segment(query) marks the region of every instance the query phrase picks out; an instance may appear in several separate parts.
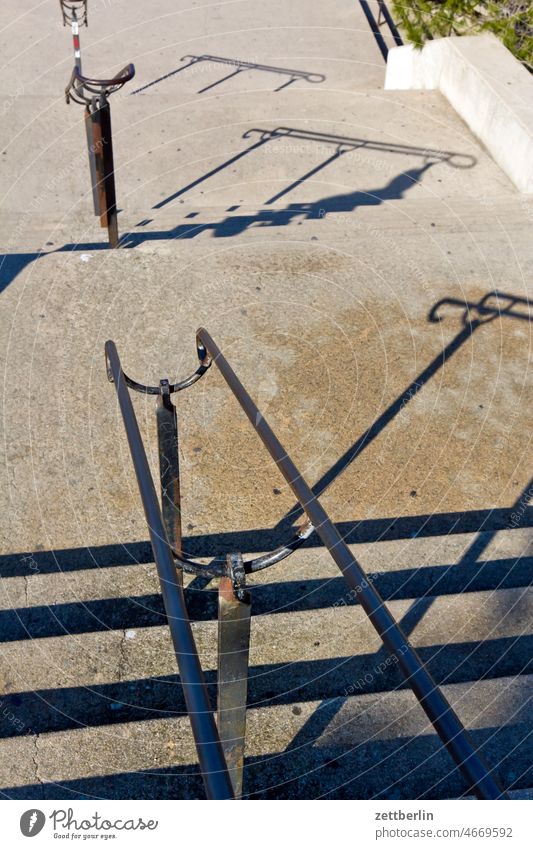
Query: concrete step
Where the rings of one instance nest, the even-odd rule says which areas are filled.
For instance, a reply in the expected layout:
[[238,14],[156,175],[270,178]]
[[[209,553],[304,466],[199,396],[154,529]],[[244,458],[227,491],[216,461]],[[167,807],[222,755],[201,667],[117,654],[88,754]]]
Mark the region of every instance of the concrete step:
[[[411,693],[398,690],[387,694],[340,697],[248,711],[248,737],[245,776],[246,793],[254,798],[312,798],[332,795],[339,798],[444,798],[465,792],[463,783]],[[116,725],[111,728],[90,728],[1,740],[2,765],[9,765],[9,785],[2,792],[10,798],[62,798],[94,796],[104,798],[143,798],[194,797],[201,794],[190,730],[185,716]],[[528,707],[532,692],[530,676],[446,686],[444,691],[507,785],[526,789],[531,783],[523,742],[530,733],[531,713]]]
[[[360,193],[349,208],[344,209],[341,202],[287,204],[286,208],[272,208],[243,204],[215,206],[185,202],[145,214],[146,210],[125,208],[119,212],[120,247],[160,255],[187,252],[194,256],[194,249],[182,246],[200,244],[199,252],[204,253],[211,239],[234,239],[225,248],[272,239],[306,244],[313,241],[356,249],[359,254],[372,254],[372,260],[385,259],[393,240],[401,239],[407,248],[404,261],[413,263],[412,257],[423,248],[425,255],[435,250],[452,257],[454,263],[470,249],[482,259],[494,239],[502,250],[509,250],[510,240],[516,248],[527,249],[530,226],[531,202],[527,199],[498,195],[480,202],[475,196],[468,197],[468,189],[464,195],[441,199],[425,196],[382,199]],[[3,255],[0,276],[3,288],[31,262],[56,253],[74,253],[92,256],[98,251],[108,251],[107,232],[91,214],[79,209],[68,219],[59,222],[52,213],[27,214],[11,253]],[[13,212],[0,212],[0,226],[8,230],[13,220]]]
[[[153,211],[183,200],[198,205],[265,205],[274,209],[309,203],[346,213],[360,202],[376,202],[408,196],[442,199],[469,191],[472,198],[489,198],[498,194],[515,196],[515,189],[438,92],[321,91],[316,86],[311,92],[288,88],[280,93],[249,91],[211,97],[209,105],[192,106],[168,95],[122,97],[112,106],[117,199],[121,208],[144,210],[143,219],[153,218]],[[91,218],[92,209],[82,108],[73,103],[68,109],[61,100],[22,95],[11,110],[9,125],[4,126],[1,142],[5,209],[22,219],[25,214],[51,214],[66,223],[80,208]]]
[[[52,575],[34,578],[6,579],[0,614],[0,638],[3,643],[90,632],[153,626],[161,623],[163,610],[155,568],[138,567],[139,576],[124,577],[121,569],[77,573],[70,576]],[[434,566],[414,569],[408,578],[405,571],[395,579],[395,571],[384,574],[367,568],[376,587],[392,587],[385,595],[396,617],[411,620],[418,640],[425,644],[478,639],[483,640],[522,632],[527,623],[530,596],[527,587],[501,588],[507,578],[517,581],[520,561],[499,564],[500,583],[493,589],[474,592],[475,581],[482,582],[486,560],[466,566],[468,575],[459,594],[448,588],[445,566],[436,580],[430,581],[435,573]],[[332,561],[325,576],[310,578],[314,571],[306,570],[306,576],[294,580],[292,568],[286,563],[282,581],[272,583],[273,576],[265,577],[263,584],[251,577],[249,582],[255,602],[256,627],[260,629],[259,642],[276,644],[275,632],[293,623],[296,633],[302,632],[303,645],[294,649],[298,657],[304,645],[310,645],[310,634],[317,629],[320,618],[332,608],[334,628],[344,634],[350,633],[361,652],[378,649],[372,629],[368,629],[365,614],[356,606]],[[192,618],[205,622],[216,619],[216,592],[194,590],[195,583],[191,582],[187,593]],[[432,576],[426,579],[432,589],[417,600],[406,593],[406,580],[414,589],[414,574],[433,569]],[[321,642],[320,657],[323,651],[336,652],[342,650],[342,638],[338,634]],[[360,627],[371,633],[366,638],[351,629]],[[23,583],[27,586],[23,598],[16,596]],[[425,609],[431,609],[430,624],[426,624]],[[521,577],[526,580],[528,571],[524,562]]]

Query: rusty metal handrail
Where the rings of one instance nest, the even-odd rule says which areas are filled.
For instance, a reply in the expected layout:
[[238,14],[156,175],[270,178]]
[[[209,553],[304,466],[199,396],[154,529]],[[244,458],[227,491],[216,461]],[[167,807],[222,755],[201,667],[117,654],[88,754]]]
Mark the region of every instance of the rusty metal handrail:
[[[469,790],[482,799],[498,799],[506,797],[460,720],[348,547],[340,533],[294,464],[213,339],[204,328],[197,331],[196,344],[200,366],[193,376],[205,374],[211,365],[215,364],[296,497],[307,518],[307,524],[300,528],[293,542],[249,563],[247,570],[240,553],[217,558],[208,566],[185,559],[181,552],[181,519],[176,408],[170,403],[170,384],[166,379],[160,382],[158,405],[158,432],[164,524],[158,508],[157,541],[147,512],[156,563],[158,555],[154,543],[163,540],[167,571],[169,554],[172,549],[175,567],[210,577],[214,575],[221,578],[219,593],[219,658],[218,709],[220,737],[235,795],[240,798],[242,787],[246,702],[246,685],[250,628],[251,600],[245,586],[245,573],[256,570],[249,565],[262,561],[256,568],[263,568],[289,555],[315,530],[335,561],[388,650],[396,660],[406,680],[467,782]],[[146,457],[131,404],[128,387],[141,391],[149,389],[124,377],[114,343],[107,342],[106,353],[109,379],[121,386],[119,397],[127,431],[134,426],[125,419],[133,416],[138,442],[133,446],[128,432],[132,453],[142,454],[144,465],[140,472],[136,463],[137,476],[146,511],[145,497],[141,487],[142,479],[148,474]],[[174,392],[196,382],[197,376],[172,385]],[[150,476],[150,504],[153,498],[153,483]],[[516,298],[505,305],[511,310]]]
[[[74,67],[68,84],[65,89],[66,102],[69,103],[70,99],[83,105],[91,103],[95,96],[100,97],[104,95],[107,97],[119,90],[129,81],[135,76],[135,67],[132,62],[120,70],[112,79],[100,79],[90,78],[83,75],[77,66]],[[93,97],[85,97],[82,90],[87,90]]]
[[215,722],[184,599],[183,588],[179,582],[141,435],[115,344],[109,340],[105,347],[108,375],[114,384],[124,424],[148,527],[166,613],[178,664],[187,709],[193,732],[203,779],[208,797],[212,799],[229,799],[234,797],[226,762]]

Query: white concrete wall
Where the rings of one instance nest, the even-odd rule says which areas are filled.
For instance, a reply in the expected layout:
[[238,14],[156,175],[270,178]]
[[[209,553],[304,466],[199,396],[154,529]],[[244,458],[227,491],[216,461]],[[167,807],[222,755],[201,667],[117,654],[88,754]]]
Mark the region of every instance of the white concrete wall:
[[439,89],[469,127],[485,145],[495,160],[522,192],[533,192],[533,78],[497,38],[489,34],[468,37],[440,39],[429,42],[419,51],[410,45],[391,49],[388,55],[385,88],[389,90],[400,89]]

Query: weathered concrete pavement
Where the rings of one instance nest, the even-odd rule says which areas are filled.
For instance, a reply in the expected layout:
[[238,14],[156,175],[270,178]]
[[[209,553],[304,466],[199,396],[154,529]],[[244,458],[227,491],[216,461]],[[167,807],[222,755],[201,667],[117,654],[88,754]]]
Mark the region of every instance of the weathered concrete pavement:
[[[61,29],[58,10],[46,4],[20,16],[9,1],[11,24],[3,35],[2,224],[3,235],[1,349],[4,364],[2,526],[0,618],[0,788],[13,798],[162,798],[202,796],[194,750],[126,443],[103,363],[103,342],[115,338],[127,372],[145,382],[188,374],[195,360],[194,330],[203,323],[215,337],[309,481],[327,483],[325,505],[507,787],[523,792],[532,786],[531,770],[531,380],[531,198],[519,195],[443,99],[432,92],[382,92],[384,65],[358,5],[350,1],[200,4],[161,2],[157,18],[140,3],[96,5],[81,36],[86,72],[104,75],[133,59],[138,70],[135,83],[112,100],[122,249],[110,252],[91,212],[80,109],[61,100],[71,67],[69,31]],[[313,538],[304,551],[253,580],[252,652],[245,791],[250,797],[437,798],[463,794],[464,784],[359,608],[353,605],[331,560]],[[222,550],[266,551],[288,537],[293,499],[218,376],[213,372],[179,398],[186,550],[204,558]],[[187,54],[211,54],[326,75],[322,83],[297,82],[275,91],[287,78],[258,70],[239,74],[208,90],[228,69],[207,62],[148,85],[179,67]],[[215,685],[215,592],[191,585],[187,597],[210,688]],[[152,404],[134,401],[155,469],[156,451]],[[495,313],[479,315],[474,305],[495,289],[505,294],[485,301]],[[260,133],[291,129],[260,144]],[[472,330],[467,319],[488,318]]]

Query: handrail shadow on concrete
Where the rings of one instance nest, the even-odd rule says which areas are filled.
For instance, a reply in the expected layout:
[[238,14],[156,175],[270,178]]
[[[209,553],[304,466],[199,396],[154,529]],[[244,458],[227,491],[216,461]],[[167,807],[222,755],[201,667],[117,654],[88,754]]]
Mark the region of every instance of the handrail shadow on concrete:
[[299,80],[311,83],[320,83],[325,81],[326,75],[319,73],[292,69],[241,60],[205,54],[199,55],[188,54],[181,58],[181,62],[189,61],[185,64],[167,73],[131,92],[132,95],[138,94],[155,85],[185,70],[203,63],[233,67],[235,70],[217,81],[202,88],[197,93],[202,94],[245,71],[251,70],[284,75],[290,78],[273,91],[278,92]]

